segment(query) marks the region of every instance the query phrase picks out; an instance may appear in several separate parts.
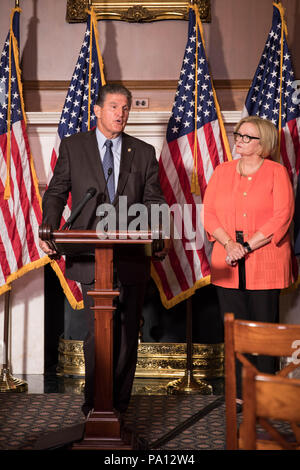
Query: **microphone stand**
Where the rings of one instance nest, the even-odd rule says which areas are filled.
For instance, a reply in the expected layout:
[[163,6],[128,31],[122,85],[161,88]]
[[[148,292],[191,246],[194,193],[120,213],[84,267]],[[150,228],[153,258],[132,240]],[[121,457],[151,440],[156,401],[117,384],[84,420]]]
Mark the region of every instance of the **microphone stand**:
[[5,292],[4,323],[4,336],[3,334],[4,349],[3,353],[4,355],[3,362],[3,366],[0,372],[0,392],[25,392],[28,390],[28,386],[27,382],[17,378],[13,377],[10,373],[8,362],[8,354],[9,332],[9,325],[10,303],[10,298],[11,290]]
[[67,229],[68,230],[70,229],[73,223],[77,218],[80,214],[87,203],[88,201],[94,197],[96,193],[96,189],[92,187],[93,188],[89,188],[82,201],[74,208],[74,212],[73,213],[73,208],[70,216],[66,222],[61,229],[62,231]]

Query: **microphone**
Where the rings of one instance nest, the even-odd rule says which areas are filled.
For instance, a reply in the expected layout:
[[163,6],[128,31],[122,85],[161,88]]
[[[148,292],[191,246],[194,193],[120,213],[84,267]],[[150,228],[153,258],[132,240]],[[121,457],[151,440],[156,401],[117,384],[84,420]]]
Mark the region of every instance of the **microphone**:
[[111,175],[113,172],[113,171],[112,167],[110,167],[107,172],[108,174],[105,184],[104,190],[101,194],[101,203],[104,203],[105,199],[106,201],[106,196],[105,194],[108,184],[109,179]]
[[70,216],[64,225],[61,230],[65,230],[66,228],[70,229],[72,224],[79,215],[84,207],[88,201],[94,197],[96,193],[96,188],[92,187],[87,190],[87,191],[83,199],[82,200],[72,211]]

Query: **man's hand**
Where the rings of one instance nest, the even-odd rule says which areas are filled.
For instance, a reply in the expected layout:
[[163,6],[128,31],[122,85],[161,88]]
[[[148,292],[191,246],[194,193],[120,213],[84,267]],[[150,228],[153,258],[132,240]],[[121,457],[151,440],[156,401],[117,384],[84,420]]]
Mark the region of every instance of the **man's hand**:
[[55,250],[51,249],[47,242],[42,240],[39,237],[39,246],[42,250],[46,254],[50,256],[52,255],[56,255],[58,253]]
[[171,239],[164,239],[164,246],[162,250],[158,252],[155,252],[154,255],[153,254],[155,260],[160,261],[164,260],[168,253],[170,249],[171,245]]

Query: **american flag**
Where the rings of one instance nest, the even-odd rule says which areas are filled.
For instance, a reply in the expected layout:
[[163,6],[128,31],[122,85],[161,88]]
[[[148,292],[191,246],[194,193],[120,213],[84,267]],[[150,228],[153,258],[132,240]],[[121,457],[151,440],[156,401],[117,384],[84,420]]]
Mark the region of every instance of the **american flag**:
[[[196,6],[191,6],[189,10],[189,17],[188,38],[176,94],[171,116],[168,125],[166,138],[159,161],[160,181],[168,205],[178,204],[184,214],[184,227],[178,227],[178,235],[182,229],[182,238],[175,239],[169,254],[163,262],[152,262],[152,276],[158,287],[163,305],[168,308],[193,295],[196,289],[210,283],[210,263],[211,245],[206,238],[200,219],[201,206],[208,181],[217,165],[231,158],[229,147],[210,74],[204,46],[202,27],[199,13]],[[188,227],[198,234],[198,240],[192,240],[188,235]],[[176,215],[173,222],[178,226],[178,219]]]
[[265,119],[272,121],[279,131],[280,147],[280,160],[286,167],[295,190],[297,183],[297,176],[300,166],[300,107],[297,103],[296,94],[296,83],[292,67],[291,57],[286,40],[287,28],[284,19],[284,10],[281,3],[274,3],[272,26],[267,39],[263,53],[258,66],[250,89],[247,96],[243,116],[253,115],[257,115]]
[[[105,84],[103,69],[103,63],[98,44],[97,20],[92,8],[88,13],[87,27],[79,55],[70,84],[61,115],[57,132],[55,144],[52,152],[50,173],[47,180],[50,182],[58,158],[60,142],[63,138],[79,132],[85,132],[93,128],[96,124],[96,118],[93,112],[93,108],[98,95],[99,87]],[[52,267],[58,276],[63,289],[68,300],[72,307],[79,309],[83,307],[81,287],[79,283],[69,280],[65,276],[65,257],[61,256],[59,260],[51,262]],[[61,228],[70,215],[72,203],[70,195],[62,217]]]
[[21,72],[19,66],[19,31],[20,9],[15,7],[12,11],[10,29],[5,42],[0,61],[0,294],[10,289],[13,281],[32,269],[42,266],[49,262],[49,258],[39,249],[38,228],[42,220],[41,202],[35,170],[26,131],[26,119],[22,94]]

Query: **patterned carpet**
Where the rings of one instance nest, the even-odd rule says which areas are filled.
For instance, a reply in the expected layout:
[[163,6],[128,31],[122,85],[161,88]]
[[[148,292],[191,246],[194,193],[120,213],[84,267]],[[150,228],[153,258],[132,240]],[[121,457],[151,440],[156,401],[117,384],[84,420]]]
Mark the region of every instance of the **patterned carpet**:
[[82,397],[71,394],[35,394],[5,393],[0,395],[0,450],[32,450],[41,435],[54,431],[58,431],[73,425],[84,422],[84,417],[81,411]]
[[[140,440],[144,442],[148,449],[161,450],[211,450],[224,449],[225,443],[225,425],[223,397],[194,395],[190,396],[153,396],[134,395],[131,400],[129,408],[124,417],[125,426],[134,431]],[[0,395],[0,450],[27,450],[49,448],[53,445],[48,437],[57,433],[71,429],[78,435],[83,428],[84,418],[81,412],[82,395],[61,393],[31,394],[6,393]]]
[[164,450],[178,450],[182,449],[187,450],[211,450],[224,449],[225,443],[225,432],[224,405],[222,397],[210,396],[134,396],[125,417],[125,423],[133,429],[135,429],[139,437],[144,439],[148,444],[149,449]]

